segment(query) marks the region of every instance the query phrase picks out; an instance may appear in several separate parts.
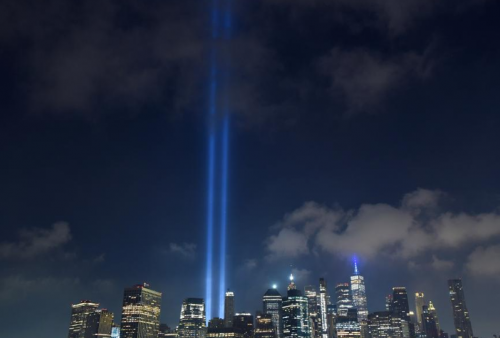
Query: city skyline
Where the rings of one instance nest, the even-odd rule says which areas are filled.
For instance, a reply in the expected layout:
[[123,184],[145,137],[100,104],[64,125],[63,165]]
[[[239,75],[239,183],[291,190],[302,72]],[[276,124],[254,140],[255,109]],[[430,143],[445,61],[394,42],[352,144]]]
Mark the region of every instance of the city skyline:
[[[489,291],[500,289],[500,136],[500,39],[500,2],[492,0],[186,0],[178,1],[150,0],[66,1],[0,0],[0,295],[1,338],[49,338],[67,335],[71,312],[75,330],[92,336],[108,329],[112,313],[115,324],[124,317],[124,334],[133,336],[141,331],[172,338],[168,328],[178,324],[181,308],[185,306],[185,336],[193,334],[201,318],[189,318],[191,309],[206,311],[204,321],[226,326],[204,338],[228,338],[237,323],[250,336],[249,313],[263,338],[272,338],[269,315],[279,338],[289,335],[340,338],[375,330],[375,335],[416,330],[433,338],[440,328],[449,333],[458,322],[467,336],[486,338],[497,332],[499,293]],[[415,304],[417,292],[425,295],[420,306]],[[419,314],[421,324],[405,325]]]
[[[274,327],[274,334],[279,338],[279,332],[283,331],[283,337],[300,337],[301,333],[292,335],[289,320],[290,313],[296,313],[299,317],[305,314],[306,318],[313,318],[310,308],[315,306],[316,315],[320,315],[322,299],[332,300],[331,304],[334,304],[338,318],[349,317],[351,310],[356,310],[355,322],[358,323],[357,331],[362,329],[358,326],[364,322],[368,325],[367,330],[377,330],[378,320],[387,321],[385,317],[387,313],[392,313],[401,320],[405,320],[412,325],[397,329],[410,332],[428,332],[427,338],[440,338],[440,329],[450,336],[463,331],[470,332],[470,317],[465,304],[465,298],[461,279],[451,279],[447,281],[450,291],[449,295],[451,314],[454,326],[450,332],[444,331],[439,322],[439,317],[432,300],[421,302],[425,295],[421,292],[417,292],[414,304],[409,301],[408,292],[405,287],[392,287],[391,305],[389,310],[383,308],[367,310],[365,303],[355,307],[353,300],[359,290],[351,286],[359,284],[357,280],[351,280],[351,283],[338,283],[333,291],[333,298],[327,287],[327,281],[323,278],[319,278],[318,289],[324,292],[314,292],[313,285],[303,285],[302,290],[297,286],[293,273],[289,275],[287,289],[282,298],[275,283],[262,297],[263,308],[244,313],[235,313],[234,308],[235,294],[231,291],[226,291],[226,299],[224,303],[224,318],[206,316],[205,303],[203,298],[185,298],[182,305],[180,318],[177,324],[167,323],[161,323],[167,326],[181,338],[205,338],[210,327],[223,330],[240,327],[233,323],[233,319],[237,322],[241,322],[244,330],[247,321],[245,317],[249,316],[253,335],[254,325],[254,313],[256,322],[260,315],[268,315]],[[87,300],[82,301],[78,304],[72,305],[72,315],[69,327],[69,338],[81,338],[71,332],[85,331],[85,324],[89,315],[99,314],[104,311],[109,319],[106,325],[110,333],[114,315],[106,309],[98,309],[100,304]],[[127,308],[133,304],[126,300],[132,295],[139,295],[144,292],[159,297],[162,293],[148,289],[150,284],[142,283],[125,289],[121,324],[116,326],[122,329],[120,337],[131,338],[137,338],[133,335],[127,336],[127,329],[129,321],[125,319],[128,312],[137,312]],[[154,301],[145,305],[156,304],[158,310],[140,310],[147,318],[154,313],[160,314],[161,298],[149,298]],[[303,332],[303,337],[322,337],[324,333],[320,323],[320,331],[315,333],[312,327]],[[411,309],[412,305],[422,306],[421,318],[420,322]],[[354,276],[360,275],[355,259],[354,268]],[[157,332],[160,325],[160,320],[158,315],[155,326]],[[367,315],[359,318],[359,308],[362,312],[367,311]],[[310,295],[314,297],[314,305],[312,305],[308,295],[308,289]],[[435,337],[431,332],[430,323],[434,326]],[[472,334],[468,336],[458,336],[458,338],[473,338]],[[142,329],[149,333],[150,326],[146,326]],[[275,313],[279,314],[279,321],[275,321]],[[464,308],[466,313],[464,317],[460,316]],[[279,305],[272,305],[274,301],[279,301]],[[290,310],[298,306],[301,310]],[[349,299],[349,303],[344,303],[345,299]],[[347,304],[346,309],[341,307]],[[212,323],[218,320],[219,324]],[[298,300],[297,305],[293,303]],[[457,307],[459,314],[457,318]],[[339,324],[341,329],[343,324]]]

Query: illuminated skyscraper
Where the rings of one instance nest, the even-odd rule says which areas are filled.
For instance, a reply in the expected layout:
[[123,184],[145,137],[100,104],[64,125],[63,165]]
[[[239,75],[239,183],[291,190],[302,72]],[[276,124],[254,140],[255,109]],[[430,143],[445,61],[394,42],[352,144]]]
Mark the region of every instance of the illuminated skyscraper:
[[181,310],[179,326],[178,327],[178,338],[205,338],[207,333],[206,327],[205,304],[203,299],[199,298],[188,298],[183,301]]
[[457,338],[473,338],[473,333],[469,313],[467,309],[463,287],[461,279],[453,279],[448,281],[449,291],[453,312],[454,323],[456,331]]
[[224,309],[224,326],[230,328],[228,327],[233,327],[234,307],[234,294],[233,292],[228,290],[225,294]]
[[358,316],[358,320],[361,321],[366,320],[368,315],[367,304],[366,292],[364,280],[364,277],[360,275],[358,269],[356,259],[354,262],[354,274],[351,278],[351,288],[353,305],[357,310]]
[[415,300],[416,310],[415,312],[416,316],[416,320],[418,324],[418,326],[421,331],[423,330],[422,321],[422,308],[425,304],[424,295],[425,294],[421,292],[417,292],[416,294],[415,292]]
[[324,278],[320,278],[319,282],[320,286],[320,304],[321,322],[322,338],[328,338],[328,331],[327,310],[327,286],[326,281]]
[[277,338],[283,338],[283,320],[282,307],[283,299],[279,292],[278,292],[276,288],[272,288],[267,290],[263,297],[263,313],[272,315],[272,320],[276,330]]
[[310,331],[308,311],[308,302],[307,297],[303,296],[301,291],[296,289],[293,279],[293,274],[290,277],[290,283],[288,287],[287,296],[283,298],[283,335],[287,338],[310,338]]
[[316,290],[314,286],[310,285],[304,287],[305,295],[308,300],[308,312],[310,320],[311,337],[316,338],[321,338],[321,317],[319,312],[320,304],[318,295]]
[[277,338],[275,325],[273,323],[273,318],[271,314],[257,314],[256,318],[255,337],[256,338]]
[[85,336],[85,338],[111,338],[112,326],[114,317],[113,313],[105,309],[101,309],[94,312],[88,315]]
[[347,316],[347,310],[353,308],[353,307],[350,290],[349,287],[349,283],[339,283],[341,284],[337,284],[336,289],[335,287],[337,302],[336,300],[337,306],[337,312],[338,316]]
[[304,287],[304,293],[308,300],[308,311],[310,315],[318,312],[318,298],[317,291],[313,285],[308,285]]
[[120,335],[121,338],[156,338],[159,332],[161,299],[162,294],[149,288],[148,284],[144,283],[127,288],[124,291]]
[[71,319],[70,324],[68,338],[85,338],[85,335],[87,327],[87,318],[92,314],[96,312],[99,304],[86,300],[84,300],[79,303],[72,305]]
[[376,312],[369,314],[368,319],[368,327],[369,333],[372,338],[410,338],[409,324],[408,322],[396,316],[390,311],[382,311],[380,312]]

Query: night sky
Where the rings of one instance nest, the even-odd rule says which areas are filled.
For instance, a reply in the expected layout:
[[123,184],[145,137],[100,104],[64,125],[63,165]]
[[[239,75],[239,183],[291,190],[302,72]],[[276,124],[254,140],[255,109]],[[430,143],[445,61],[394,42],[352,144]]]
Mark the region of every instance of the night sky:
[[[336,283],[347,282],[352,271],[351,258],[356,255],[366,281],[369,312],[383,310],[385,298],[393,286],[407,286],[412,310],[414,292],[421,291],[435,304],[443,330],[454,333],[446,279],[462,277],[475,336],[488,337],[499,333],[500,273],[500,2],[492,0],[233,0],[233,39],[223,47],[230,59],[230,105],[231,119],[229,176],[227,284],[235,293],[236,312],[260,311],[262,294],[275,282],[283,295],[292,268],[299,288],[325,277],[332,295]],[[119,323],[123,288],[145,281],[163,294],[161,321],[175,328],[184,297],[204,297],[207,165],[207,117],[211,40],[210,1],[179,0],[118,1],[6,0],[0,2],[0,334],[1,338],[62,337],[67,335],[71,304],[88,298],[113,311]]]

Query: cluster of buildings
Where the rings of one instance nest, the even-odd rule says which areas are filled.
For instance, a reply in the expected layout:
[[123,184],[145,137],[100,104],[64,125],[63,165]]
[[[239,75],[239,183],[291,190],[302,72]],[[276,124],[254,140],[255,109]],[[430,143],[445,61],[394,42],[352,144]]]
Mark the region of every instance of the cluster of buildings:
[[255,317],[250,313],[235,313],[233,291],[227,291],[225,295],[224,310],[224,318],[212,318],[207,321],[204,298],[188,298],[183,301],[178,325],[174,330],[160,323],[161,293],[151,289],[148,284],[138,285],[125,289],[120,323],[115,325],[114,314],[104,309],[99,309],[99,304],[86,300],[72,306],[72,312],[68,338],[233,338],[474,338],[461,279],[448,280],[448,284],[456,332],[449,337],[440,327],[437,311],[432,301],[426,302],[424,294],[420,292],[415,293],[416,311],[410,311],[406,287],[394,287],[391,294],[386,297],[386,311],[368,312],[364,279],[355,264],[354,272],[349,283],[336,284],[334,296],[328,293],[326,280],[320,277],[318,287],[305,285],[303,293],[296,285],[292,274],[285,296],[281,296],[275,286],[264,293],[262,310],[257,312]]

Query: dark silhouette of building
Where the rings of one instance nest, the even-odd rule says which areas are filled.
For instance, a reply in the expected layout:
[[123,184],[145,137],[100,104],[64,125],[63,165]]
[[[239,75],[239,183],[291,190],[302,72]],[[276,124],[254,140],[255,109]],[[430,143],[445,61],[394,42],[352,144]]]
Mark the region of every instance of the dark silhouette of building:
[[217,329],[224,328],[225,326],[224,321],[223,319],[218,317],[213,317],[215,318],[210,319],[208,323],[208,328],[211,329]]
[[439,338],[439,333],[434,315],[434,314],[430,312],[427,305],[423,305],[425,306],[422,306],[422,314],[421,316],[422,330],[424,334],[425,332],[426,338]]
[[451,303],[453,311],[454,326],[455,326],[457,338],[473,338],[473,332],[471,323],[469,313],[467,309],[463,287],[461,279],[453,279],[448,281],[449,291]]
[[249,313],[238,313],[234,315],[233,323],[233,327],[238,330],[242,332],[243,332],[244,337],[248,338],[253,337],[254,333],[254,323],[253,325],[254,320],[253,316]]
[[229,328],[233,327],[233,318],[235,313],[234,308],[235,310],[234,303],[234,294],[233,292],[228,290],[225,294],[224,309],[224,323],[225,327]]
[[409,314],[409,308],[408,297],[407,292],[405,287],[394,287],[393,289],[392,304],[391,308],[394,315],[398,317],[407,321],[411,320],[410,319]]

